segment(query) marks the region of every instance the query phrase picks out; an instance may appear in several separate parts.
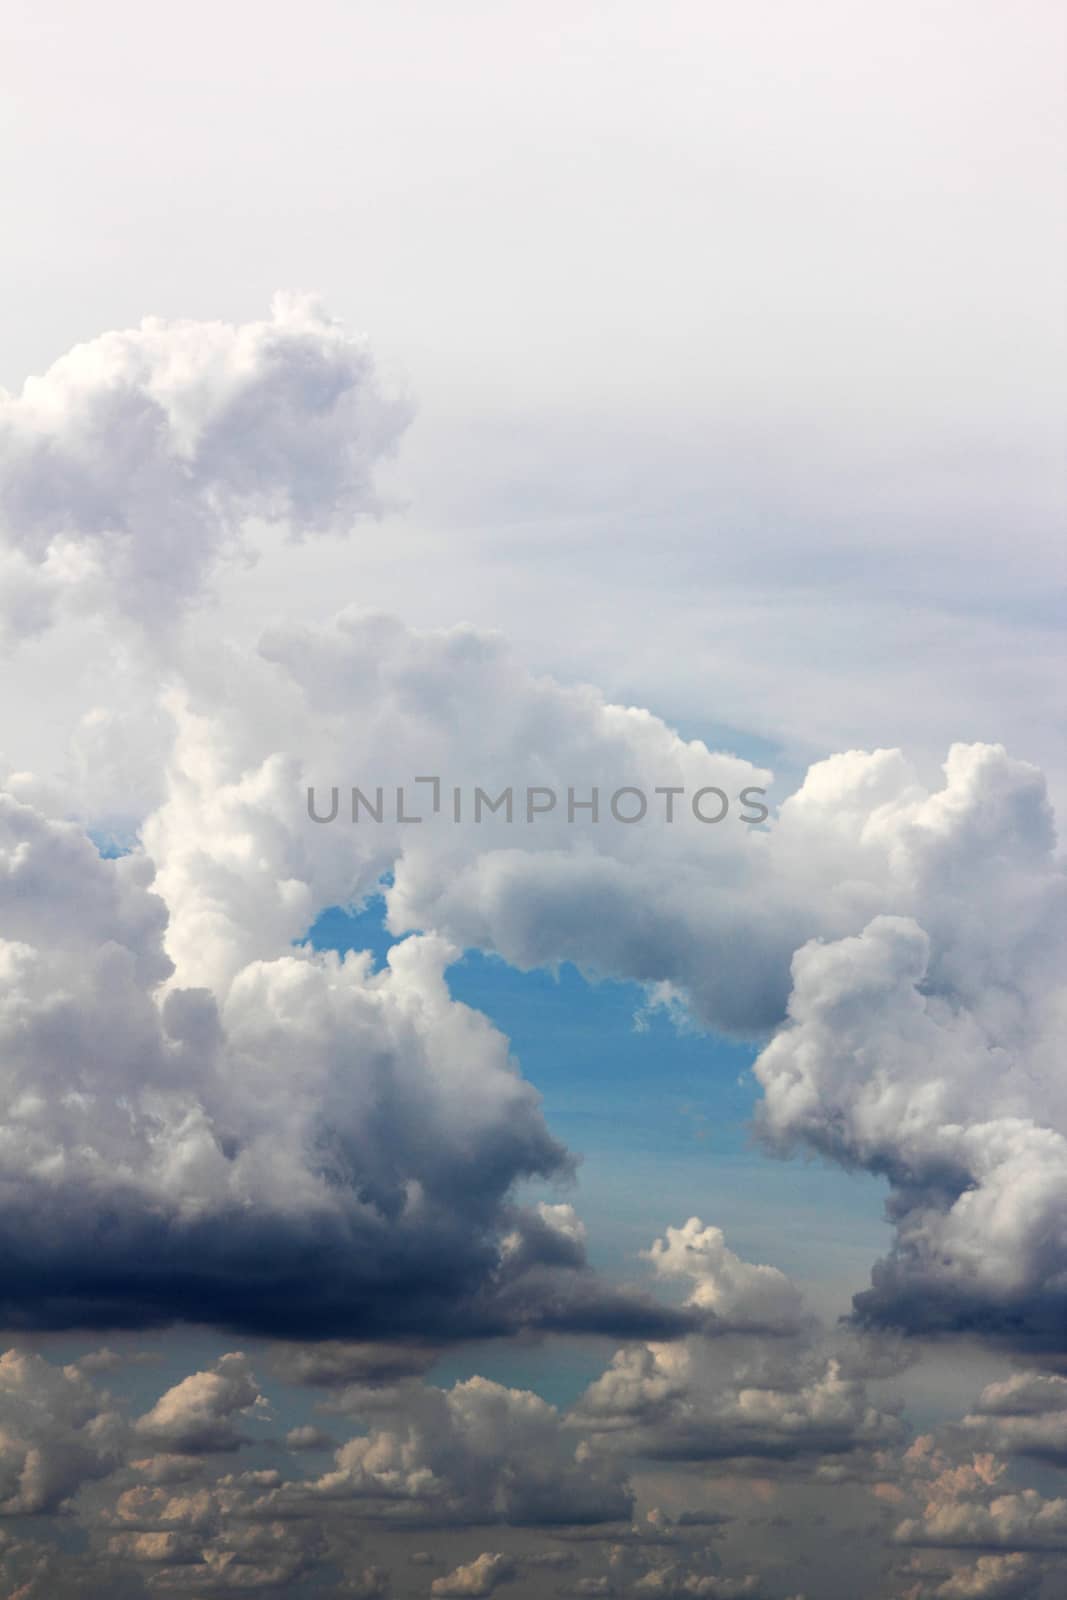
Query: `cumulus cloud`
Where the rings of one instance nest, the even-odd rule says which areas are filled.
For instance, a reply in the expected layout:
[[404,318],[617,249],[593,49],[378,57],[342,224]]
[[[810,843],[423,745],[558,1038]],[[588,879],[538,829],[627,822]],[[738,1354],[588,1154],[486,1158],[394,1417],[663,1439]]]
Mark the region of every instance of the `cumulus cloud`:
[[[460,946],[493,949],[523,968],[573,959],[585,967],[651,982],[671,974],[691,987],[704,1013],[738,1023],[771,1021],[785,1008],[789,956],[802,934],[753,909],[745,888],[764,843],[739,821],[738,796],[745,787],[770,781],[765,770],[684,739],[648,712],[611,705],[592,687],[564,685],[529,673],[501,640],[464,627],[421,634],[389,619],[350,614],[321,629],[276,629],[262,642],[259,659],[229,663],[225,707],[211,665],[192,663],[172,707],[177,727],[168,797],[142,830],[172,916],[167,945],[186,983],[226,984],[234,967],[303,935],[324,907],[361,901],[391,875],[387,907],[394,932],[438,928]],[[629,826],[610,817],[609,796],[622,786],[678,788],[689,796],[673,824]],[[775,958],[722,968],[720,935],[728,916],[756,916]],[[692,816],[691,797],[708,786],[719,787],[734,803],[722,826],[703,825]],[[528,826],[523,808],[527,784],[552,787],[560,798],[550,813]],[[597,823],[568,822],[568,788],[585,799],[599,788],[605,816]],[[351,786],[388,800],[380,823],[351,821]],[[472,816],[475,786],[494,798],[510,788],[519,811]],[[406,785],[408,812],[423,798],[426,821],[414,827],[396,820],[396,787]],[[414,793],[412,779],[437,773],[444,798],[436,816],[428,787]],[[338,821],[318,826],[309,815],[308,790],[323,815],[338,788]],[[456,825],[452,788],[466,789],[466,809]]]
[[1062,1466],[1067,1465],[1067,1378],[1040,1372],[1019,1372],[1007,1380],[987,1385],[974,1408],[963,1420],[964,1427],[980,1432],[996,1450]]
[[608,1369],[588,1387],[576,1408],[573,1420],[615,1450],[634,1451],[654,1459],[691,1462],[788,1463],[807,1458],[840,1458],[885,1447],[900,1436],[899,1417],[874,1405],[862,1378],[845,1374],[839,1361],[815,1343],[790,1349],[761,1348],[744,1340],[736,1351],[697,1336],[677,1343],[628,1346],[616,1353]]
[[[889,1177],[895,1244],[856,1307],[867,1322],[915,1331],[974,1329],[1046,1350],[1063,1328],[1067,1109],[1055,1059],[1064,1024],[1064,879],[1041,773],[995,746],[954,746],[940,788],[929,789],[898,751],[846,752],[814,765],[766,833],[738,822],[740,793],[769,783],[767,771],[678,736],[651,713],[526,671],[499,640],[465,628],[430,635],[345,612],[331,627],[271,629],[254,660],[189,639],[173,642],[167,715],[144,744],[157,770],[174,721],[165,797],[142,829],[159,899],[144,892],[150,870],[140,853],[121,874],[98,875],[69,835],[31,841],[20,819],[17,846],[74,857],[98,919],[55,917],[61,872],[40,871],[5,902],[4,958],[21,1001],[43,1010],[29,1028],[57,1088],[55,1030],[66,1029],[84,1081],[50,1097],[50,1130],[24,1081],[13,1118],[36,1158],[11,1157],[21,1193],[59,1225],[89,1168],[137,1191],[147,1164],[168,1162],[164,1184],[199,1193],[172,1229],[173,1194],[154,1215],[168,1239],[153,1249],[132,1205],[123,1226],[175,1273],[174,1238],[199,1228],[199,1259],[213,1254],[207,1216],[230,1204],[242,1220],[244,1260],[265,1250],[241,1186],[264,1187],[250,1166],[249,1098],[285,1110],[312,1160],[290,1147],[274,1171],[328,1218],[311,1251],[332,1265],[345,1233],[390,1218],[401,1278],[417,1257],[430,1301],[441,1300],[431,1263],[448,1258],[459,1282],[478,1284],[506,1226],[500,1210],[512,1179],[559,1170],[562,1157],[531,1110],[483,1130],[477,1165],[489,1174],[458,1228],[468,1242],[457,1259],[413,1227],[416,1213],[459,1192],[423,1140],[417,1157],[391,1123],[394,1171],[375,1171],[346,1212],[353,1163],[381,1156],[352,1138],[351,1116],[325,1138],[338,1099],[337,1046],[309,1021],[319,1002],[339,1035],[360,1006],[384,1019],[376,978],[285,953],[329,903],[357,903],[385,880],[390,927],[496,951],[520,967],[560,963],[637,980],[713,1027],[775,1037],[759,1061],[765,1137],[780,1150],[801,1147]],[[373,465],[398,437],[407,411],[384,394],[367,351],[308,297],[279,297],[268,320],[242,326],[153,320],[81,345],[0,405],[0,518],[15,631],[43,629],[66,595],[97,616],[136,619],[153,638],[201,592],[214,564],[259,518],[302,532],[345,529],[375,506]],[[315,825],[306,792],[356,784],[389,794],[421,773],[438,774],[446,800],[425,824]],[[447,820],[451,783],[490,792],[537,783],[561,797],[534,825]],[[543,1300],[547,1325],[610,1320],[586,1279],[556,1273],[513,1293],[513,1319]],[[127,792],[151,789],[125,768],[122,716],[97,705],[80,731],[82,767],[121,766]],[[566,802],[627,786],[650,797],[657,822],[570,821]],[[135,1113],[81,1137],[103,1076],[136,1083]],[[393,967],[389,993],[441,980],[432,937]],[[309,1049],[317,1100],[278,1088],[282,1057]],[[688,802],[700,790],[719,790],[733,808],[720,826],[701,823]],[[153,1022],[154,984],[172,983],[163,1035]],[[122,898],[166,933],[120,926]],[[109,1292],[113,1319],[144,1317],[117,1287]],[[723,1265],[693,1300],[728,1297]],[[63,1320],[64,1271],[59,1272],[48,1315]],[[53,949],[30,924],[48,916],[57,927]],[[438,967],[432,980],[399,969],[418,960]],[[397,1264],[371,1249],[378,1284]],[[306,1209],[287,1218],[294,1253]],[[11,1298],[26,1296],[17,1252]],[[463,1141],[446,1125],[445,1151]]]
[[[940,788],[926,788],[898,752],[848,753],[815,765],[766,833],[729,819],[704,826],[683,803],[673,823],[570,822],[565,798],[630,785],[646,793],[714,787],[733,798],[768,774],[679,737],[654,716],[527,672],[499,641],[465,630],[419,635],[397,623],[346,614],[327,629],[274,630],[257,658],[185,663],[166,798],[142,829],[167,915],[163,958],[174,963],[171,987],[211,991],[203,1002],[173,997],[174,1024],[203,1027],[214,1003],[228,1032],[253,1038],[252,1010],[280,1017],[276,996],[326,987],[317,958],[285,954],[329,904],[356,904],[383,886],[392,931],[429,933],[454,949],[478,945],[524,967],[573,960],[586,970],[663,985],[709,1026],[775,1035],[758,1062],[764,1137],[780,1151],[801,1147],[889,1177],[896,1242],[856,1309],[867,1322],[915,1331],[970,1329],[1043,1347],[1055,1344],[1064,1313],[1060,1284],[1066,1244],[1058,1222],[1067,1174],[1067,1108],[1054,1063],[1064,1020],[1064,877],[1040,772],[993,746],[954,747]],[[556,1275],[516,1296],[513,1315],[528,1320],[533,1298],[544,1304],[546,1324],[606,1325],[599,1299],[585,1306],[578,1277]],[[468,815],[475,783],[491,794],[535,780],[561,796],[552,813],[529,824]],[[323,795],[352,784],[388,798],[383,822],[315,824],[308,813],[308,787]],[[388,807],[397,787],[435,773],[445,796],[436,814],[425,786],[422,824],[402,824]],[[544,1172],[559,1160],[543,1141],[511,1170]],[[287,1013],[258,1057],[275,1061],[293,1021]],[[458,825],[449,816],[450,783],[466,787],[468,810]],[[545,1227],[541,1246],[571,1248]]]
[[120,1415],[74,1366],[56,1368],[39,1356],[9,1350],[0,1357],[0,1516],[32,1515],[53,1511],[88,1479],[106,1476],[119,1463],[123,1436]]
[[[567,1593],[755,1600],[765,1592],[732,1518],[715,1511],[635,1514],[631,1471],[664,1473],[655,1451],[684,1416],[659,1411],[659,1435],[630,1429],[621,1452],[587,1405],[568,1417],[531,1393],[477,1378],[442,1389],[413,1378],[366,1386],[356,1434],[337,1447],[332,1465],[315,1477],[287,1476],[293,1465],[275,1442],[278,1464],[233,1472],[222,1456],[242,1443],[246,1422],[262,1408],[262,1394],[243,1357],[233,1353],[173,1384],[132,1424],[77,1370],[10,1353],[0,1364],[0,1380],[22,1403],[21,1449],[48,1492],[21,1496],[0,1510],[40,1518],[62,1507],[90,1541],[86,1555],[73,1555],[0,1533],[0,1572],[15,1592],[38,1598],[153,1593],[335,1593],[368,1599],[393,1592],[388,1567],[434,1564],[418,1535],[430,1528],[450,1537],[470,1527],[509,1529],[508,1541],[454,1567],[437,1593],[477,1592],[507,1581],[544,1593],[563,1575]],[[920,1508],[897,1526],[896,1543],[915,1552],[910,1600],[1037,1594],[1042,1574],[1063,1556],[1064,1504],[1028,1490],[1003,1492],[1004,1466],[988,1454],[960,1460],[926,1437],[898,1454],[891,1429],[873,1428],[846,1452],[868,1458],[855,1483],[871,1485],[896,1462],[896,1483]],[[743,1338],[729,1360],[723,1341],[703,1341],[719,1361],[673,1386],[687,1418],[702,1412],[728,1435],[739,1407],[749,1413],[745,1430],[793,1431],[795,1448],[778,1457],[731,1457],[718,1489],[744,1484],[738,1506],[772,1492],[767,1473],[804,1461],[804,1496],[842,1452],[803,1382],[819,1365],[814,1347],[777,1336]],[[705,1478],[718,1458],[706,1449],[676,1458],[668,1440],[667,1460],[700,1465]],[[934,1551],[971,1556],[970,1564],[927,1570]],[[0,1403],[0,1436],[10,1450],[12,1407]],[[758,1517],[749,1529],[762,1551],[767,1533]],[[851,1543],[847,1572],[855,1574],[860,1548]],[[71,1413],[66,1431],[56,1425],[63,1402]],[[146,1444],[172,1452],[143,1457]],[[787,1492],[794,1480],[787,1471],[778,1488]],[[607,1555],[607,1571],[588,1562]],[[614,1396],[617,1417],[627,1397]]]
[[268,320],[241,325],[147,318],[138,328],[108,333],[77,346],[14,396],[0,391],[0,616],[15,635],[39,632],[52,621],[58,604],[68,599],[157,630],[198,593],[218,556],[237,545],[249,518],[284,521],[296,532],[347,531],[358,517],[379,510],[372,483],[375,463],[393,445],[409,418],[406,406],[382,393],[367,347],[328,317],[313,296],[276,295]]
[[[953,748],[941,789],[926,789],[898,752],[848,753],[815,765],[768,832],[706,828],[689,813],[651,827],[569,822],[564,803],[532,825],[509,826],[499,817],[455,824],[447,813],[450,780],[496,793],[533,775],[563,797],[625,782],[640,788],[717,786],[733,794],[767,774],[679,739],[655,718],[525,673],[498,643],[468,633],[419,636],[391,623],[345,616],[333,629],[276,634],[264,645],[268,663],[245,680],[241,710],[219,714],[187,704],[174,760],[182,781],[144,830],[172,915],[167,948],[187,982],[226,983],[238,962],[298,935],[330,901],[357,902],[383,882],[393,930],[432,929],[525,966],[572,960],[588,970],[672,987],[711,1026],[779,1032],[758,1062],[764,1136],[780,1150],[801,1146],[890,1177],[898,1244],[859,1306],[867,1319],[908,1328],[971,1328],[1052,1341],[1063,1315],[1056,1285],[1065,1250],[1056,1222],[1064,1187],[1067,1111],[1054,1062],[1064,1019],[1065,880],[1040,772],[991,745]],[[307,787],[392,791],[422,772],[440,776],[446,802],[417,827],[390,821],[316,825],[307,815]],[[354,702],[374,708],[356,731],[343,713]],[[264,741],[262,701],[270,684],[271,736]]]
[[633,1502],[622,1464],[593,1454],[566,1426],[557,1409],[534,1394],[475,1377],[445,1391],[430,1387],[407,1390],[374,1406],[376,1425],[368,1434],[352,1438],[336,1451],[335,1466],[321,1476],[280,1490],[276,1500],[291,1510],[326,1504],[362,1504],[386,1520],[403,1523],[502,1522],[518,1526],[593,1524],[629,1518]]
[[694,1216],[681,1228],[667,1228],[666,1237],[655,1242],[648,1254],[657,1273],[663,1277],[688,1279],[694,1284],[686,1304],[708,1309],[723,1326],[738,1330],[796,1332],[804,1313],[801,1293],[783,1272],[772,1266],[747,1263],[727,1247],[722,1229],[705,1225]]
[[643,1597],[657,1597],[661,1600],[731,1600],[756,1600],[761,1590],[757,1578],[751,1575],[740,1578],[733,1578],[689,1572],[675,1564],[653,1568],[637,1581],[633,1589],[634,1594]]
[[847,938],[808,943],[795,954],[788,1021],[762,1053],[754,1070],[765,1091],[760,1120],[765,1138],[780,1151],[802,1145],[844,1165],[887,1176],[896,1243],[855,1305],[861,1319],[914,1331],[970,1330],[1041,1348],[1055,1348],[1062,1339],[1067,1239],[1061,1222],[1067,1185],[1067,1108],[1055,1063],[1065,1013],[1065,881],[1039,774],[990,747],[953,751],[944,792],[909,805],[897,823],[883,810],[872,817],[870,828],[891,836],[896,867],[920,889],[908,914],[886,912]]
[[1060,1498],[1046,1499],[1036,1489],[1025,1489],[1018,1493],[995,1496],[988,1504],[965,1500],[933,1502],[921,1519],[906,1519],[897,1529],[896,1538],[903,1543],[951,1548],[1004,1549],[1015,1551],[1040,1550],[1067,1550],[1067,1500]]
[[483,1552],[471,1562],[457,1567],[452,1573],[432,1580],[431,1594],[445,1596],[485,1597],[491,1595],[500,1584],[515,1575],[514,1563],[502,1553]]
[[941,1581],[915,1586],[907,1590],[907,1600],[1034,1600],[1043,1584],[1043,1571],[1028,1555],[1018,1553],[1007,1555],[981,1555],[973,1564],[959,1568]]
[[241,1422],[264,1404],[263,1397],[246,1357],[236,1352],[221,1357],[212,1370],[192,1374],[170,1389],[136,1423],[137,1434],[156,1449],[182,1454],[233,1450],[251,1441]]
[[[297,1526],[256,1514],[256,1501],[277,1479],[277,1473],[264,1471],[227,1476],[202,1487],[178,1492],[136,1484],[119,1492],[110,1507],[97,1514],[94,1525],[106,1538],[106,1552],[126,1570],[145,1572],[152,1590],[260,1594],[290,1585],[321,1562],[329,1549],[322,1529],[315,1526]],[[357,1567],[351,1571],[352,1593],[359,1594],[362,1575]]]
[[[681,801],[674,817],[630,825],[568,811],[568,801],[630,785],[645,795],[714,787],[729,797],[770,782],[767,772],[679,737],[655,716],[525,671],[501,642],[464,629],[421,635],[389,620],[345,614],[327,628],[275,630],[263,643],[260,660],[228,673],[229,701],[221,710],[212,672],[190,673],[180,704],[169,797],[143,829],[171,913],[166,946],[183,983],[225,988],[242,967],[301,936],[330,903],[357,904],[383,886],[392,931],[433,930],[460,946],[490,949],[521,968],[572,960],[586,971],[641,981],[715,1028],[775,1036],[758,1062],[764,1137],[780,1151],[801,1147],[890,1178],[897,1244],[858,1307],[865,1319],[910,1330],[966,1328],[1050,1344],[1064,1315],[1057,1285],[1065,1253],[1057,1218],[1067,1170],[1067,1108],[1055,1061],[1065,1019],[1065,878],[1042,774],[997,746],[954,746],[940,787],[927,787],[898,751],[848,752],[815,764],[766,832],[745,827],[734,814],[708,827]],[[556,807],[531,823],[471,812],[475,786],[494,797],[535,782],[556,793]],[[382,822],[351,821],[351,787],[383,798]],[[308,815],[309,788],[324,802],[337,790],[338,820],[322,826]],[[421,823],[398,822],[394,796],[403,786]],[[413,782],[427,773],[441,782],[435,812],[431,787]]]
[[[601,1529],[632,1515],[631,1460],[784,1475],[802,1463],[823,1482],[876,1474],[901,1431],[893,1406],[872,1400],[859,1341],[835,1351],[813,1331],[796,1288],[774,1266],[744,1262],[698,1217],[667,1231],[648,1253],[655,1274],[687,1285],[681,1308],[605,1282],[589,1268],[583,1224],[570,1204],[517,1202],[522,1181],[569,1178],[573,1168],[496,1029],[448,994],[447,966],[471,945],[528,968],[564,962],[647,985],[651,1004],[760,1041],[761,1134],[777,1153],[799,1149],[888,1179],[894,1245],[855,1308],[866,1328],[981,1333],[1056,1355],[1067,1313],[1067,1098],[1057,1064],[1064,1023],[1064,877],[1041,773],[994,745],[955,746],[933,788],[895,750],[849,751],[816,764],[764,831],[739,821],[738,798],[771,782],[765,769],[683,738],[649,712],[528,671],[500,639],[463,628],[427,634],[347,611],[327,627],[272,629],[253,656],[175,629],[226,554],[252,547],[256,522],[340,533],[377,508],[372,470],[403,428],[405,410],[383,395],[367,351],[307,300],[284,299],[252,326],[154,322],[83,345],[0,407],[0,608],[16,636],[44,631],[68,605],[168,645],[166,693],[157,673],[134,714],[97,704],[82,721],[69,762],[77,794],[17,772],[0,801],[0,1235],[3,1320],[25,1328],[146,1325],[183,1318],[279,1336],[273,1371],[330,1392],[329,1407],[366,1425],[319,1475],[287,1481],[277,1469],[212,1478],[205,1460],[246,1444],[263,1396],[243,1356],[178,1381],[126,1431],[77,1366],[58,1372],[19,1355],[0,1375],[0,1510],[45,1515],[115,1471],[122,1435],[131,1451],[115,1504],[101,1515],[108,1559],[178,1593],[274,1590],[333,1560],[342,1594],[382,1593],[384,1572],[343,1544],[347,1519],[387,1528],[463,1523]],[[941,1596],[1023,1593],[1037,1570],[1027,1557],[1067,1549],[1063,1501],[998,1488],[1002,1468],[984,1455],[925,1473],[926,1505],[897,1534],[918,1549],[989,1551],[938,1581]],[[606,1332],[631,1340],[567,1418],[533,1395],[476,1377],[447,1391],[420,1383],[442,1341],[520,1331]],[[1061,1381],[1031,1374],[988,1389],[965,1425],[1014,1455],[1063,1460]],[[328,905],[356,905],[381,888],[396,943],[384,968],[297,944]],[[106,862],[63,812],[94,808],[115,787],[138,796],[140,836],[129,856]],[[754,1584],[671,1561],[643,1572],[643,1592],[730,1597]],[[536,819],[470,816],[471,796],[534,785],[558,800]],[[437,774],[443,799],[414,826],[390,802],[420,774]],[[495,1587],[503,1557],[486,1554],[439,1583]],[[648,797],[655,814],[631,825],[612,815],[608,796],[623,787]],[[351,821],[348,785],[387,796],[382,823]],[[53,1570],[16,1551],[9,1570],[29,1595]],[[339,789],[341,816],[325,826],[308,814],[308,794]],[[728,802],[722,824],[703,821],[688,801],[702,789]],[[672,1541],[681,1524],[620,1534],[626,1549]],[[290,1449],[330,1444],[311,1424],[290,1431]]]
[[221,1009],[208,991],[172,990],[160,1008],[158,985],[171,969],[160,942],[167,915],[143,857],[104,861],[79,831],[6,798],[0,806],[0,958],[6,975],[0,1025],[6,1118],[0,1137],[5,1277],[1,1292],[9,1325],[130,1325],[183,1317],[279,1331],[407,1332],[508,1324],[490,1309],[504,1241],[522,1222],[508,1195],[519,1176],[566,1173],[568,1158],[544,1126],[536,1096],[509,1058],[506,1040],[481,1016],[450,1000],[442,973],[455,952],[440,939],[411,939],[395,949],[386,971],[373,973],[365,957],[314,956],[306,950],[245,968]]

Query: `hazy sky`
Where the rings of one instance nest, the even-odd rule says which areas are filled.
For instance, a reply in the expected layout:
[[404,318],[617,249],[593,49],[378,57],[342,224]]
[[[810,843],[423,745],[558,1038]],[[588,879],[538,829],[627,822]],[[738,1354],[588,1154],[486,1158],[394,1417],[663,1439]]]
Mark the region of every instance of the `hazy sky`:
[[1056,676],[1063,505],[1063,17],[1055,4],[749,5],[423,5],[188,6],[167,15],[106,1],[92,8],[13,4],[4,84],[5,302],[0,378],[12,390],[79,340],[151,315],[249,320],[280,286],[321,292],[331,314],[371,336],[378,359],[418,408],[386,483],[403,508],[365,541],[357,570],[349,546],[328,545],[239,574],[226,595],[254,629],[265,615],[332,611],[339,584],[365,606],[397,610],[416,623],[503,626],[534,664],[585,677],[699,728],[730,723],[810,755],[877,740],[939,762],[952,738],[1004,738],[1063,782]]

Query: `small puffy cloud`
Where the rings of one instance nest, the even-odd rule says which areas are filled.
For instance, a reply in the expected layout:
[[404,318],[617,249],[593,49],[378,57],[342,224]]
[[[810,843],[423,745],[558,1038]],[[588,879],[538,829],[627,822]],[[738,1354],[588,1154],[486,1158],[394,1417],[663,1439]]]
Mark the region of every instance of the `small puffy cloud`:
[[665,1238],[655,1241],[647,1255],[661,1277],[689,1279],[694,1284],[686,1304],[711,1311],[720,1323],[735,1330],[796,1331],[803,1316],[802,1295],[783,1272],[772,1266],[747,1263],[727,1247],[722,1229],[702,1224],[699,1218],[693,1217],[681,1228],[668,1227]]
[[136,1432],[145,1442],[167,1452],[193,1454],[234,1450],[251,1441],[242,1424],[264,1402],[258,1384],[243,1353],[231,1353],[220,1358],[212,1370],[193,1373],[171,1388],[136,1422]]
[[459,1597],[485,1597],[491,1595],[499,1585],[515,1575],[515,1564],[506,1556],[500,1553],[483,1552],[472,1562],[460,1566],[447,1575],[434,1579],[431,1585],[432,1595]]

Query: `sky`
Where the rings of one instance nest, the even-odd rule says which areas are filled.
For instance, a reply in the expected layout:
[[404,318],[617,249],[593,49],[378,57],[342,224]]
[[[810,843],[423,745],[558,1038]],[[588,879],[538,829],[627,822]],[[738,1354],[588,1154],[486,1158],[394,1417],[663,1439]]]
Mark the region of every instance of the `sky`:
[[1065,26],[1047,0],[860,4],[327,3],[163,7],[9,1],[0,78],[3,318],[0,341],[0,1587],[3,1600],[617,1596],[629,1600],[1054,1600],[1067,1574],[1067,1149],[1063,709]]

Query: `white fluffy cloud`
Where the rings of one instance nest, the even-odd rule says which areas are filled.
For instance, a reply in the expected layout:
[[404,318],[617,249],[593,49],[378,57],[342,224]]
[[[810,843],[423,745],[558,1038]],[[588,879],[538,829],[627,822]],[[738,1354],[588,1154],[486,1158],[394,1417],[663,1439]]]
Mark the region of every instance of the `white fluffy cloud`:
[[653,1244],[649,1256],[657,1273],[662,1277],[689,1279],[694,1285],[686,1303],[710,1310],[724,1325],[739,1330],[796,1331],[803,1316],[803,1297],[785,1274],[773,1266],[746,1263],[727,1247],[722,1229],[703,1225],[699,1218],[693,1217],[681,1228],[667,1228],[666,1236]]
[[15,635],[46,628],[62,599],[123,615],[150,630],[165,628],[182,605],[197,596],[213,564],[225,549],[236,547],[248,518],[280,520],[300,531],[347,530],[358,516],[378,509],[371,479],[375,462],[394,442],[408,419],[405,407],[383,396],[367,348],[328,318],[312,296],[277,295],[268,320],[239,326],[148,318],[136,329],[109,333],[77,346],[14,396],[0,392],[0,617]]
[[[1057,1344],[1064,1308],[1062,1281],[1067,1249],[1061,1218],[1067,1186],[1067,1109],[1054,1068],[1064,1014],[1064,881],[1030,777],[990,752],[957,753],[958,794],[946,797],[908,852],[931,880],[923,926],[915,916],[879,916],[850,939],[806,945],[795,957],[788,1023],[765,1049],[755,1067],[764,1091],[762,1130],[780,1148],[803,1144],[833,1159],[887,1175],[893,1188],[889,1210],[898,1231],[892,1256],[875,1270],[873,1288],[856,1302],[861,1315],[910,1328],[969,1328],[1043,1345]],[[993,833],[997,848],[975,851],[973,840]]]

